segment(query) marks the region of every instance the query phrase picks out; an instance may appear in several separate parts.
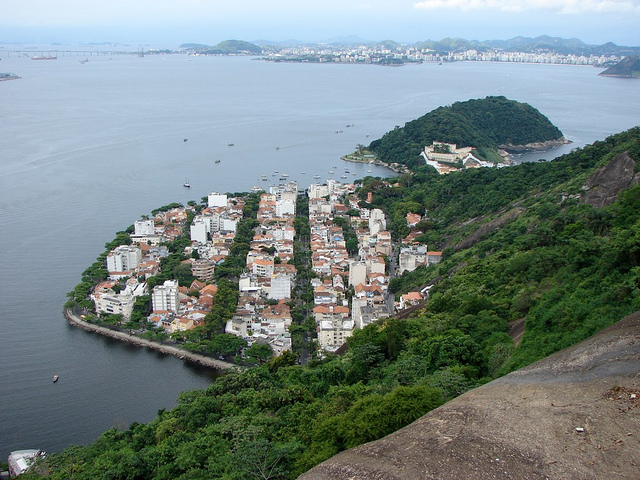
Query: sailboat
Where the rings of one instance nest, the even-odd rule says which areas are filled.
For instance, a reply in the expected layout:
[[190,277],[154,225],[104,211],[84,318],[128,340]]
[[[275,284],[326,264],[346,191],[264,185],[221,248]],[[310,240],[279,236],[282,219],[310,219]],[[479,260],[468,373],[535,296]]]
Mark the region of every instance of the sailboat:
[[182,185],[186,188],[190,188],[190,184],[188,178],[186,178],[185,181],[186,182]]

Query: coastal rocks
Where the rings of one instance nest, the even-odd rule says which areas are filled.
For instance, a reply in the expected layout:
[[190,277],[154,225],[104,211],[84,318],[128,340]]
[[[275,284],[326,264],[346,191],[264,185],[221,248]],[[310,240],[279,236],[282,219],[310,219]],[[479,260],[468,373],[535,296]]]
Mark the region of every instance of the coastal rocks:
[[149,348],[165,354],[176,356],[180,359],[201,365],[207,367],[222,370],[242,370],[239,366],[185,350],[179,348],[175,346],[153,342],[147,339],[134,336],[129,334],[90,323],[84,321],[66,308],[64,311],[65,318],[73,325],[89,332],[97,333],[104,336],[129,343],[135,346]]
[[640,178],[640,173],[635,173],[635,162],[627,152],[623,152],[615,157],[606,165],[598,169],[587,181],[583,188],[583,192],[579,201],[584,204],[588,204],[594,207],[599,208],[609,205],[615,201],[619,192],[637,184]]
[[555,140],[550,140],[542,142],[537,142],[531,143],[524,145],[518,145],[508,144],[499,146],[499,149],[503,150],[509,153],[521,153],[533,151],[544,151],[559,147],[565,145],[572,143],[567,139],[563,137]]

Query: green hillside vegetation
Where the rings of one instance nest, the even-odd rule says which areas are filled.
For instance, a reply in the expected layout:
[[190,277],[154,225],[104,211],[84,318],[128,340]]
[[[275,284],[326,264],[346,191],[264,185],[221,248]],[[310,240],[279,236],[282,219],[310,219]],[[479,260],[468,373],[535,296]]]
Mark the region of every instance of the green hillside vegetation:
[[262,48],[249,42],[236,40],[225,40],[214,46],[209,48],[206,52],[212,54],[245,54],[249,53],[258,55],[262,53]]
[[420,155],[423,148],[435,141],[457,144],[459,147],[470,146],[478,148],[477,155],[489,161],[496,161],[498,147],[505,145],[525,145],[531,143],[562,139],[562,133],[549,120],[537,110],[529,105],[499,96],[461,102],[457,102],[450,106],[440,107],[415,120],[408,122],[402,127],[398,126],[380,139],[373,141],[369,147],[382,161],[389,163],[395,162],[415,167],[424,163]]
[[[127,430],[110,429],[91,445],[71,447],[60,453],[48,455],[43,466],[50,479],[291,479],[340,451],[386,435],[467,390],[581,340],[640,308],[640,185],[621,192],[615,204],[599,209],[578,201],[583,185],[591,173],[624,151],[640,164],[640,128],[634,128],[552,161],[508,168],[469,170],[438,177],[424,167],[393,185],[372,177],[364,180],[360,195],[373,191],[373,205],[386,209],[395,236],[404,235],[402,217],[409,211],[425,214],[421,240],[444,249],[445,257],[441,264],[419,269],[393,281],[390,286],[397,294],[434,283],[427,305],[410,317],[381,320],[354,334],[344,355],[317,360],[305,366],[297,366],[295,355],[288,353],[242,373],[228,373],[206,389],[182,393],[176,408],[161,412],[149,424],[132,424]],[[510,324],[524,318],[526,330],[518,347],[508,334]],[[498,219],[501,226],[491,229],[486,227]]]

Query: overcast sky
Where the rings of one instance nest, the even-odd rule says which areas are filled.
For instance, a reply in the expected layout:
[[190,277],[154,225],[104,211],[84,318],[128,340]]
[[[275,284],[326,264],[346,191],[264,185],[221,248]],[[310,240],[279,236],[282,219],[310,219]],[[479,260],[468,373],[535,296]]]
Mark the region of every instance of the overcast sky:
[[0,42],[26,42],[30,43],[75,42],[160,43],[170,47],[189,42],[194,42],[212,45],[227,39],[280,41],[290,39],[309,41],[321,41],[341,36],[356,35],[367,40],[392,40],[405,43],[454,37],[472,40],[507,39],[517,36],[533,37],[543,35],[579,39],[589,44],[600,44],[611,41],[619,45],[640,46],[640,0],[217,0],[0,0]]

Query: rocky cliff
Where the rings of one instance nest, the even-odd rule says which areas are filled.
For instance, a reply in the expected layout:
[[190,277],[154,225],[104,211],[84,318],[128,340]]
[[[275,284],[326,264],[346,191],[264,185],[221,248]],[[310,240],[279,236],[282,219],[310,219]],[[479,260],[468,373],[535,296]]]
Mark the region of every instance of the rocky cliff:
[[467,393],[431,412],[412,424],[384,438],[344,452],[326,461],[299,478],[306,480],[351,479],[407,480],[426,479],[452,480],[477,479],[639,479],[640,472],[640,311],[581,343]]
[[640,174],[635,172],[635,162],[627,152],[623,152],[615,157],[608,163],[604,166],[600,168],[591,176],[583,187],[583,193],[579,202],[588,204],[598,208],[611,204],[615,201],[619,192],[638,184]]

